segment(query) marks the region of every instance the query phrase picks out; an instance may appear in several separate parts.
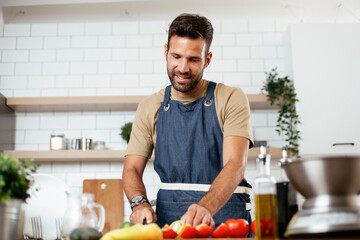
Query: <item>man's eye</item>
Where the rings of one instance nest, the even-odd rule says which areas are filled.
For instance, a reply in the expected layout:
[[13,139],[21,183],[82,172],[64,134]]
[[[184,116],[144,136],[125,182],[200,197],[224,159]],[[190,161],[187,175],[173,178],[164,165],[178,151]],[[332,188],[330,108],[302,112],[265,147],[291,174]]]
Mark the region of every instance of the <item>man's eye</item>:
[[173,55],[173,58],[178,59],[181,57],[177,55]]
[[194,59],[191,59],[192,62],[196,62],[200,61],[200,59],[196,59],[198,58]]

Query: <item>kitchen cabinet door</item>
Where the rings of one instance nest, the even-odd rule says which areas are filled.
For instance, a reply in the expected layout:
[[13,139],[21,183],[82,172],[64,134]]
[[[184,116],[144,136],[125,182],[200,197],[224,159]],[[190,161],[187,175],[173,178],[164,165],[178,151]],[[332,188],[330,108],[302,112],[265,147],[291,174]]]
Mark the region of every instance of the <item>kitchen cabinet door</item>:
[[300,101],[296,106],[302,122],[298,128],[301,132],[302,138],[299,149],[301,155],[324,154],[360,154],[360,97],[359,93],[360,87],[360,23],[320,23],[318,24],[297,24],[291,25],[289,30],[290,38],[290,49],[294,83]]

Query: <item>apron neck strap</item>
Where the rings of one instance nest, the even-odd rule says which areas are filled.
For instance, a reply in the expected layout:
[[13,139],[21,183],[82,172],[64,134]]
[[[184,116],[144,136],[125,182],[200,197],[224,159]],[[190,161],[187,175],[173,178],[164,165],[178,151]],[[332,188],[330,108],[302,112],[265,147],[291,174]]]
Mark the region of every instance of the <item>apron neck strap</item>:
[[163,101],[167,104],[170,100],[171,90],[171,85],[168,85],[165,90],[164,99]]
[[216,83],[211,81],[209,81],[209,84],[207,89],[207,93],[205,99],[205,101],[208,101],[212,99],[214,95],[214,91],[216,86]]

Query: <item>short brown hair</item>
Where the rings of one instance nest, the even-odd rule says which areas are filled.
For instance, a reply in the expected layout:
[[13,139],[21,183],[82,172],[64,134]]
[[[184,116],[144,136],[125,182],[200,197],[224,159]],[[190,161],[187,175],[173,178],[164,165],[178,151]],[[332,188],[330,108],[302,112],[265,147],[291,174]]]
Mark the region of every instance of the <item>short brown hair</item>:
[[196,39],[203,38],[206,40],[206,54],[208,53],[213,37],[213,28],[211,22],[205,17],[201,16],[197,14],[190,14],[184,13],[175,18],[171,24],[169,28],[168,35],[168,49],[170,46],[170,40],[173,35],[177,35],[181,37],[188,37],[192,39]]

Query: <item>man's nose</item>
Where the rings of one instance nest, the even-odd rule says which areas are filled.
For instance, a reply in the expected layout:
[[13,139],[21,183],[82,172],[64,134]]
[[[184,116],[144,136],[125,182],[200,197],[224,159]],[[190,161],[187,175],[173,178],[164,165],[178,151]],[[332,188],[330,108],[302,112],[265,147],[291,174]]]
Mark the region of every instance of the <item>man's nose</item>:
[[179,70],[181,73],[185,73],[189,72],[189,65],[187,60],[185,59],[183,59],[179,64],[178,66]]

